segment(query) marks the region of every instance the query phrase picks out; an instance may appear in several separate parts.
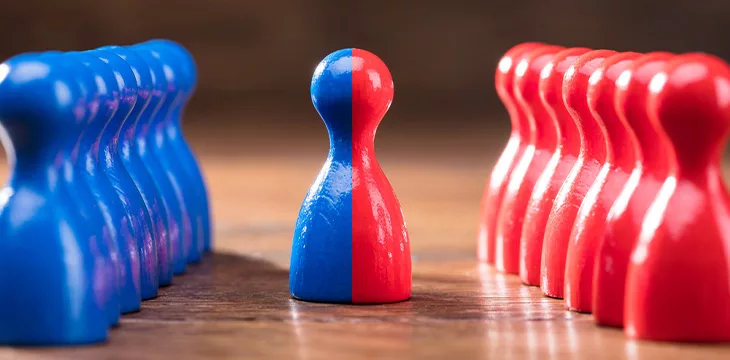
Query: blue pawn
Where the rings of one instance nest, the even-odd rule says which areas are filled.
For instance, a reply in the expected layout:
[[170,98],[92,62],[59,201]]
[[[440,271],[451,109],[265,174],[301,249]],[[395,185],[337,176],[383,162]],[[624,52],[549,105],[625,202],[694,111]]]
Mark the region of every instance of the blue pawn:
[[80,138],[78,149],[79,159],[76,163],[76,170],[86,182],[109,227],[116,230],[116,247],[121,260],[122,296],[122,309],[124,313],[138,311],[141,305],[140,253],[138,245],[139,241],[149,244],[153,242],[151,231],[144,220],[127,211],[124,204],[129,201],[124,194],[117,190],[107,176],[100,161],[101,150],[100,146],[101,136],[119,107],[119,93],[114,93],[117,80],[109,65],[90,53],[76,53],[66,55],[79,60],[94,77],[96,85],[93,101],[89,103],[89,109],[94,112],[90,118]]
[[[77,207],[80,216],[95,239],[101,257],[97,263],[111,281],[102,285],[107,298],[106,305],[107,316],[111,326],[118,325],[121,311],[121,294],[124,277],[122,262],[117,246],[118,236],[117,230],[105,221],[104,212],[98,205],[87,182],[78,173],[76,169],[79,159],[79,151],[80,137],[84,130],[83,125],[73,138],[68,138],[62,160],[63,175],[60,180],[74,200],[73,206]],[[81,95],[80,100],[87,110],[83,119],[85,125],[93,114],[88,110],[96,89],[94,77],[80,62],[72,56],[63,55],[59,52],[47,52],[41,57],[52,59],[62,66],[75,78]]]
[[[159,284],[157,241],[167,234],[162,223],[153,223],[152,216],[143,199],[137,186],[125,168],[118,149],[119,135],[123,124],[127,121],[138,100],[137,95],[138,91],[137,82],[132,70],[126,62],[111,52],[99,50],[87,52],[96,57],[108,65],[116,79],[115,83],[110,83],[112,93],[116,94],[119,102],[118,109],[102,132],[99,142],[100,154],[104,158],[100,163],[107,177],[114,188],[129,218],[147,228],[152,238],[137,236],[137,243],[130,243],[130,254],[139,253],[140,273],[138,277],[141,281],[140,286],[142,299],[149,299],[157,296]],[[149,234],[146,229],[143,234]]]
[[212,238],[209,201],[209,197],[205,180],[195,156],[186,140],[182,131],[182,115],[196,88],[197,78],[196,64],[191,54],[182,46],[172,41],[166,40],[153,40],[146,43],[166,49],[177,55],[177,60],[170,65],[176,66],[181,80],[179,85],[183,94],[182,102],[174,108],[165,129],[169,143],[174,153],[173,157],[179,161],[195,195],[195,205],[197,214],[201,217],[202,223],[198,228],[202,230],[203,244],[203,249],[206,253],[211,250]]
[[153,148],[156,155],[164,167],[171,169],[173,180],[180,188],[179,194],[182,198],[191,220],[192,244],[188,253],[187,261],[193,263],[199,263],[204,250],[205,239],[203,222],[202,209],[198,200],[200,189],[187,173],[181,162],[175,149],[174,144],[171,140],[169,130],[172,125],[176,110],[182,106],[187,96],[184,90],[185,79],[180,68],[180,56],[168,47],[157,44],[144,43],[136,46],[136,48],[148,50],[158,59],[163,67],[168,85],[165,101],[155,119]]
[[72,71],[58,63],[58,57],[22,55],[5,61],[0,67],[0,122],[4,130],[3,142],[12,168],[8,186],[3,189],[0,204],[0,288],[5,290],[0,300],[0,344],[22,346],[76,345],[102,342],[107,339],[108,327],[104,289],[98,286],[114,281],[97,265],[100,259],[98,238],[91,236],[92,230],[80,217],[73,198],[60,181],[64,177],[62,159],[69,142],[74,140],[83,125],[85,112],[78,83]]
[[[145,61],[134,52],[124,47],[116,46],[110,46],[99,49],[112,52],[125,61],[133,72],[138,92],[137,101],[128,118],[122,125],[119,135],[118,152],[125,168],[137,186],[159,235],[157,239],[157,253],[159,285],[170,285],[173,277],[173,263],[171,245],[171,239],[179,239],[179,228],[158,188],[136,149],[136,128],[143,110],[147,108],[151,98],[151,77],[149,68]],[[144,281],[143,283],[143,299],[144,295]]]
[[145,49],[136,47],[129,47],[146,62],[150,69],[152,94],[150,102],[142,114],[136,129],[137,137],[137,149],[139,154],[160,190],[180,230],[177,239],[171,236],[174,267],[174,274],[181,274],[186,271],[188,254],[192,245],[192,227],[189,213],[186,208],[181,186],[174,173],[174,169],[169,166],[160,155],[158,150],[164,143],[164,139],[158,135],[157,127],[160,119],[167,113],[166,104],[168,84],[163,66],[154,53]]

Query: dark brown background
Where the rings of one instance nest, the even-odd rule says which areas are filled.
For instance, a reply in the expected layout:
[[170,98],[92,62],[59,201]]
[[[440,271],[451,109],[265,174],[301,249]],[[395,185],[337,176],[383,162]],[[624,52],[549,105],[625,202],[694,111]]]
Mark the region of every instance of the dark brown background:
[[[434,0],[408,1],[371,0],[367,1],[291,0],[163,0],[151,1],[71,0],[63,1],[33,0],[13,1],[7,0],[0,11],[0,56],[7,57],[20,52],[44,49],[77,50],[111,44],[128,44],[158,37],[174,39],[185,45],[196,57],[200,70],[200,85],[192,111],[259,107],[264,111],[284,107],[304,113],[311,112],[308,88],[312,70],[319,60],[333,50],[345,47],[360,47],[376,52],[389,66],[396,82],[396,97],[392,112],[401,114],[444,113],[444,117],[427,119],[448,121],[450,126],[468,121],[505,120],[487,114],[504,114],[493,90],[493,74],[497,60],[504,51],[518,42],[537,40],[563,45],[638,51],[667,50],[676,52],[707,51],[726,58],[730,57],[730,43],[725,39],[730,13],[730,2],[725,0],[603,1],[569,0],[500,1]],[[397,120],[423,122],[423,118],[412,116]],[[219,118],[206,126],[224,125],[225,121]]]

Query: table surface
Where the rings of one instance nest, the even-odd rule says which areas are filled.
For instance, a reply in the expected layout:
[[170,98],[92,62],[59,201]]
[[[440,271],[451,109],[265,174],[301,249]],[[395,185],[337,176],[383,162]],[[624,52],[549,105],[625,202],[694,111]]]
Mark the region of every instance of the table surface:
[[[0,359],[105,359],[282,358],[315,359],[401,358],[588,359],[730,359],[730,346],[638,342],[626,340],[621,330],[595,326],[590,315],[567,312],[561,301],[543,297],[538,288],[522,286],[517,277],[503,275],[475,261],[474,245],[480,196],[490,169],[505,142],[505,128],[493,129],[476,121],[474,127],[451,128],[436,124],[397,128],[382,125],[377,140],[378,158],[402,202],[411,238],[413,257],[413,299],[397,304],[366,306],[316,304],[296,301],[289,297],[287,267],[293,227],[302,199],[326,157],[327,134],[315,114],[306,115],[299,125],[275,126],[289,114],[250,117],[245,124],[207,128],[201,125],[187,130],[204,169],[211,197],[215,231],[215,250],[202,264],[193,266],[155,299],[144,302],[141,312],[125,315],[119,327],[112,330],[107,344],[73,348],[0,348]],[[232,123],[243,114],[234,114]]]

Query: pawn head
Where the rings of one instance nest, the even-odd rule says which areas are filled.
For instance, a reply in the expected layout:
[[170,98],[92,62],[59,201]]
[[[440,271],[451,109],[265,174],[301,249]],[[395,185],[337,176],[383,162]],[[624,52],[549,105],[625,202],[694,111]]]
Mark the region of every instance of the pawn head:
[[519,61],[522,56],[531,51],[544,46],[543,44],[535,42],[525,42],[517,45],[508,50],[499,61],[495,75],[495,87],[499,97],[509,112],[515,115],[511,115],[512,118],[516,118],[516,100],[514,98],[514,83],[515,71]]
[[131,50],[136,55],[140,57],[148,67],[150,76],[150,87],[152,90],[152,96],[158,99],[162,98],[168,90],[168,85],[167,78],[164,72],[164,68],[158,53],[148,47],[137,45],[126,47]]
[[394,86],[390,72],[382,60],[375,55],[365,50],[350,48],[336,51],[324,58],[315,69],[310,90],[313,104],[327,125],[330,131],[341,135],[368,132],[373,132],[391,105],[394,93]]
[[543,67],[540,74],[540,80],[538,86],[539,94],[541,99],[546,106],[552,109],[557,113],[561,113],[564,108],[562,100],[562,89],[564,76],[570,65],[574,63],[578,57],[590,51],[588,48],[569,48],[555,54],[550,62]]
[[159,42],[148,42],[135,45],[133,47],[143,52],[147,52],[161,67],[161,74],[166,81],[167,85],[165,89],[168,96],[177,96],[183,91],[187,90],[187,80],[182,76],[181,71],[182,64],[180,55],[167,46],[163,43]]
[[543,106],[540,100],[538,89],[539,80],[541,72],[550,62],[556,53],[564,49],[561,47],[544,45],[534,49],[522,57],[515,70],[515,74],[513,82],[515,99],[524,107],[534,109]]
[[139,96],[145,99],[149,97],[152,85],[152,79],[150,70],[148,64],[134,51],[126,47],[116,46],[106,46],[98,49],[101,50],[112,52],[125,61],[130,68],[136,80],[139,93]]
[[588,92],[589,80],[592,75],[602,64],[606,59],[616,54],[616,51],[606,50],[595,50],[584,54],[577,59],[567,70],[564,76],[562,92],[565,103],[568,108],[582,117],[590,116],[586,112],[588,104],[588,100],[587,96]]
[[667,61],[673,57],[672,53],[660,52],[653,52],[641,56],[633,61],[631,65],[620,74],[615,83],[616,86],[614,98],[614,105],[617,111],[627,122],[631,127],[638,128],[649,123],[646,111],[646,103],[649,82],[653,76],[661,71]]
[[97,58],[109,66],[113,73],[116,79],[116,85],[125,98],[134,94],[135,98],[138,91],[138,86],[136,78],[130,66],[121,58],[114,53],[107,50],[98,49],[87,52],[91,54],[98,57]]
[[[137,102],[139,89],[137,84],[137,80],[130,66],[120,57],[110,51],[97,49],[88,52],[94,55],[111,69],[116,80],[114,86],[118,93],[116,100],[118,100],[118,108],[110,124],[110,129],[118,129],[123,123],[131,110]],[[115,130],[109,130],[113,133]]]
[[183,77],[181,85],[186,92],[190,94],[196,89],[198,75],[196,63],[191,53],[182,45],[174,41],[166,39],[154,39],[141,44],[144,45],[154,46],[162,52],[169,52],[172,58],[168,61],[174,62],[174,67],[178,68]]
[[649,94],[646,107],[651,120],[663,129],[674,145],[677,155],[700,162],[705,155],[715,155],[730,131],[730,66],[722,60],[714,56],[700,53],[680,55],[668,62],[662,71],[653,76],[649,85]]
[[26,53],[9,59],[0,64],[0,122],[9,132],[22,135],[28,142],[32,138],[41,142],[47,141],[52,144],[57,139],[77,131],[81,126],[85,113],[80,101],[83,95],[71,68],[57,56]]
[[599,68],[595,70],[589,79],[588,93],[587,97],[589,106],[593,114],[605,121],[622,121],[616,114],[616,109],[614,105],[614,100],[616,89],[616,81],[621,74],[632,65],[633,61],[642,55],[634,52],[625,52],[610,57],[603,62]]

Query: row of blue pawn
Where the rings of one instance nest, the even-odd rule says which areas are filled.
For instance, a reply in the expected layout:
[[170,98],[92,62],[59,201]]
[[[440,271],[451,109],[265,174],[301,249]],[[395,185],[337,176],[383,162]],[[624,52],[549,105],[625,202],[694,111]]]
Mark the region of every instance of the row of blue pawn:
[[210,215],[207,191],[198,163],[181,132],[181,116],[194,91],[197,79],[196,65],[190,53],[177,43],[160,39],[129,46],[110,46],[79,52],[41,52],[20,54],[0,64],[0,113],[1,137],[10,165],[10,178],[0,195],[0,345],[65,345],[103,342],[120,320],[120,314],[139,311],[142,300],[156,297],[160,286],[171,285],[174,275],[185,273],[188,264],[198,262],[211,245]]

